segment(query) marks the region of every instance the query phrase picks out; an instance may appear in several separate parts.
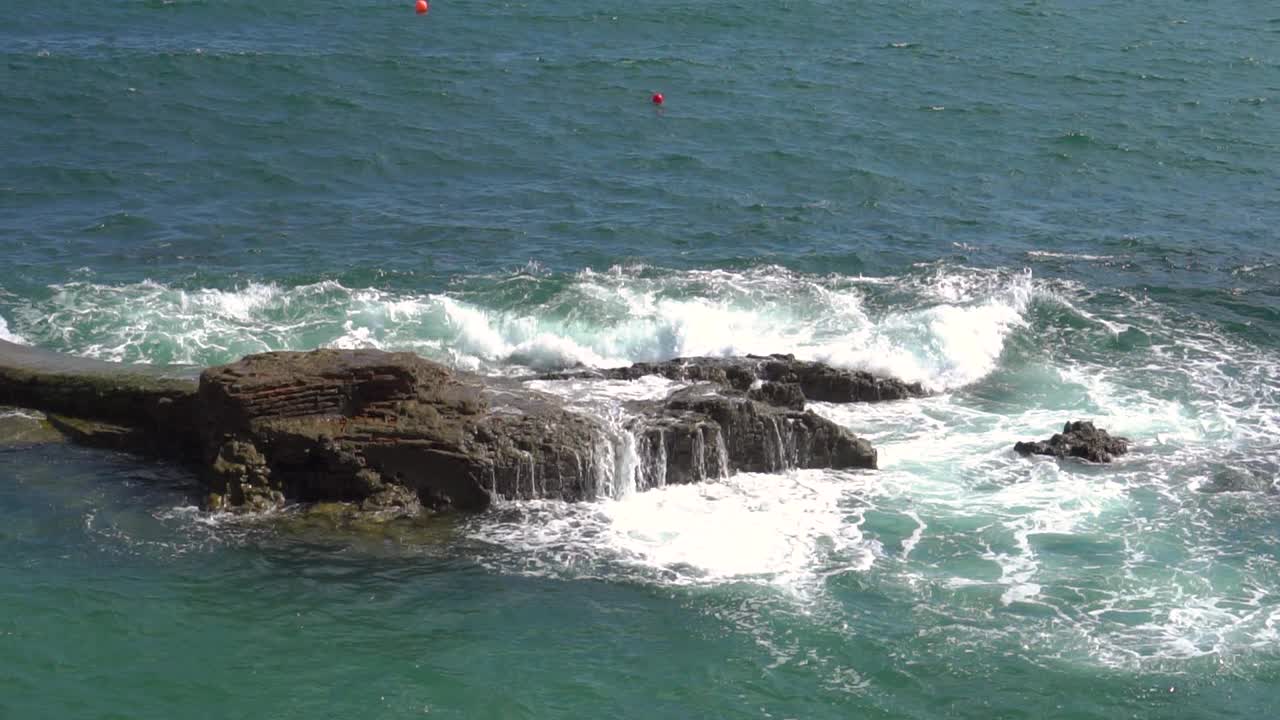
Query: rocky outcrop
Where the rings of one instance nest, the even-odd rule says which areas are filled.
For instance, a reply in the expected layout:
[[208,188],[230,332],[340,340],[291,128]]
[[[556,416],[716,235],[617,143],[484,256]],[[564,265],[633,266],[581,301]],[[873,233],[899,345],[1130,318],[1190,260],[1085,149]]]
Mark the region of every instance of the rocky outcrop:
[[434,508],[483,509],[492,497],[578,499],[594,497],[597,429],[589,419],[565,410],[552,398],[514,388],[494,389],[477,378],[459,374],[410,353],[320,350],[308,353],[266,353],[203,372],[199,395],[204,414],[201,433],[214,505],[271,505],[288,498],[302,501],[343,500],[374,505],[405,503],[396,486],[412,490],[423,503]]
[[643,411],[632,423],[632,429],[641,439],[644,457],[648,459],[638,483],[645,488],[669,484],[696,482],[737,472],[776,472],[793,468],[877,468],[877,454],[870,444],[815,413],[761,402],[743,394],[726,394],[715,385],[704,384],[673,392],[668,398]]
[[198,399],[203,412],[202,440],[213,505],[267,507],[285,500],[343,500],[372,505],[406,504],[399,488],[408,488],[428,507],[474,510],[486,507],[493,498],[587,500],[609,491],[619,475],[633,474],[641,488],[711,479],[739,470],[768,472],[793,467],[875,467],[875,453],[869,444],[817,415],[762,403],[743,394],[724,396],[707,387],[677,392],[662,402],[639,405],[628,430],[638,438],[631,464],[621,461],[607,430],[594,419],[566,410],[559,399],[521,386],[462,374],[408,353],[321,350],[308,353],[268,353],[204,371]]
[[656,363],[637,363],[628,367],[599,370],[577,371],[544,376],[550,378],[569,377],[634,380],[647,375],[656,375],[679,381],[706,382],[730,389],[752,393],[756,399],[801,410],[804,400],[837,403],[889,401],[926,396],[928,392],[918,383],[908,383],[892,378],[880,377],[864,371],[840,369],[822,363],[798,360],[791,354],[722,358],[706,357],[682,358]]
[[51,427],[85,444],[179,458],[195,465],[208,486],[208,507],[266,510],[290,501],[341,501],[371,512],[413,513],[420,507],[480,510],[497,498],[583,500],[614,493],[622,486],[650,487],[715,479],[736,471],[771,472],[792,468],[875,468],[877,455],[869,443],[804,408],[805,387],[865,396],[876,383],[842,371],[828,371],[784,357],[659,364],[679,379],[707,380],[657,401],[631,403],[621,424],[575,412],[562,400],[517,382],[458,373],[410,353],[352,350],[265,353],[202,371],[196,384],[190,370],[154,370],[101,363],[0,345],[0,403],[43,410]]
[[1062,433],[1056,433],[1047,441],[1015,443],[1014,450],[1023,455],[1037,454],[1053,456],[1058,458],[1077,457],[1093,462],[1104,463],[1111,462],[1114,457],[1126,453],[1131,440],[1121,437],[1113,437],[1104,430],[1096,428],[1090,421],[1066,422]]

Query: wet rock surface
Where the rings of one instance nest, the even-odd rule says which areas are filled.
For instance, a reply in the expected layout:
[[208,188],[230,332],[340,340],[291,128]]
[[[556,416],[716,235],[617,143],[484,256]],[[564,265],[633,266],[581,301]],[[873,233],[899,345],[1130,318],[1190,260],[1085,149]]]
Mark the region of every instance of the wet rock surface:
[[1021,442],[1015,443],[1014,450],[1023,455],[1035,454],[1052,456],[1060,458],[1075,457],[1098,463],[1109,463],[1115,457],[1126,453],[1131,442],[1127,438],[1111,436],[1107,431],[1097,428],[1090,421],[1077,421],[1066,423],[1062,432],[1054,434],[1048,441]]
[[645,448],[641,456],[651,460],[641,476],[642,487],[702,481],[736,472],[776,472],[793,468],[876,468],[877,454],[870,444],[815,413],[764,403],[744,394],[727,394],[715,385],[703,384],[675,391],[664,400],[645,407],[632,423]]

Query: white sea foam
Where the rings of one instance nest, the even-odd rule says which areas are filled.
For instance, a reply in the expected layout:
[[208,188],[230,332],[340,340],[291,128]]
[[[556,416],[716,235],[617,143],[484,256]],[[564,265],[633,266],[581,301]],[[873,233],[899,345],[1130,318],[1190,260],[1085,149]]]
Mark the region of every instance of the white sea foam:
[[614,406],[626,401],[657,400],[665,397],[680,384],[659,376],[650,375],[631,381],[577,379],[555,380],[536,380],[525,383],[527,387],[563,397],[572,405],[581,407],[585,412]]
[[23,409],[16,408],[0,407],[0,419],[9,418],[16,418],[36,422],[43,421],[46,417],[41,413]]
[[[78,281],[59,286],[50,302],[20,309],[29,325],[38,329],[36,342],[103,359],[208,364],[256,351],[331,346],[413,350],[465,369],[500,372],[521,368],[552,369],[582,365],[600,367],[686,356],[720,356],[787,351],[804,358],[884,372],[942,390],[968,385],[994,369],[1009,335],[1025,324],[1025,313],[1038,292],[1028,275],[938,272],[924,279],[906,278],[899,284],[924,296],[922,305],[873,313],[865,307],[866,280],[807,276],[768,266],[744,272],[712,271],[656,274],[640,269],[618,268],[602,273],[583,270],[542,303],[487,307],[482,296],[443,293],[415,295],[372,289],[348,289],[332,281],[290,288],[254,283],[238,289],[179,289],[151,282],[116,287]],[[521,276],[511,282],[539,282],[538,278]]]
[[1034,258],[1047,258],[1073,260],[1089,261],[1094,262],[1115,260],[1117,256],[1107,255],[1100,255],[1080,253],[1067,253],[1051,251],[1026,251],[1028,256]]
[[513,504],[469,525],[470,537],[504,548],[508,552],[484,557],[504,570],[557,576],[590,577],[627,575],[680,585],[724,583],[734,581],[761,582],[795,593],[810,592],[823,577],[842,572],[864,572],[871,567],[879,547],[864,540],[859,529],[861,509],[854,500],[871,476],[801,471],[778,475],[740,474],[724,482],[671,486],[592,504],[569,504],[539,501]]
[[8,342],[20,344],[26,344],[25,339],[11,332],[4,318],[0,316],[0,339]]

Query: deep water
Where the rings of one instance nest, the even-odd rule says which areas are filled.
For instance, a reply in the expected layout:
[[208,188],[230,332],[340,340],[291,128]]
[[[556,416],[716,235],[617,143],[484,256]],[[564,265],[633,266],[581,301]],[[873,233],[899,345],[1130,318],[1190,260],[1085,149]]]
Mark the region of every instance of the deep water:
[[[0,717],[262,717],[1263,718],[1280,704],[1280,177],[1280,11],[1268,3],[1026,1],[509,3],[439,0],[420,18],[407,1],[337,0],[54,0],[8,4],[0,34],[0,338],[103,359],[209,365],[261,350],[361,346],[414,351],[459,368],[500,375],[696,355],[783,352],[924,382],[931,398],[869,407],[815,406],[880,448],[881,471],[740,474],[713,484],[627,492],[591,503],[505,502],[486,515],[372,529],[330,527],[297,517],[237,518],[198,511],[195,479],[180,470],[66,445],[0,444]],[[1084,418],[1134,440],[1135,451],[1110,467],[1017,458],[1010,446]],[[626,398],[661,394],[668,384],[559,381],[539,385],[616,426]],[[0,409],[7,425],[35,422]]]

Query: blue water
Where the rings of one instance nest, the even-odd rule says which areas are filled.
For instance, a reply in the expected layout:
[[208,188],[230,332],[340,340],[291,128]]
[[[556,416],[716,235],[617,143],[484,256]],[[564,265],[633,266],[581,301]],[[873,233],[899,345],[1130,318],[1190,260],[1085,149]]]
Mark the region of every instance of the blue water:
[[[877,443],[881,472],[741,475],[701,488],[669,488],[576,505],[513,503],[485,516],[374,529],[202,514],[193,477],[139,461],[55,445],[0,447],[0,715],[19,717],[264,717],[441,714],[458,717],[1264,717],[1280,700],[1280,515],[1274,499],[1280,464],[1280,181],[1280,10],[1261,2],[816,2],[486,3],[440,0],[421,18],[407,1],[52,0],[5,6],[0,41],[0,337],[107,360],[215,364],[259,350],[362,346],[412,350],[453,366],[497,375],[703,354],[785,352],[924,382],[932,398],[874,408],[816,408]],[[1008,446],[1085,417],[1136,440],[1135,452],[1110,469],[1021,459]],[[584,412],[615,419],[623,399],[669,388],[547,382]]]

